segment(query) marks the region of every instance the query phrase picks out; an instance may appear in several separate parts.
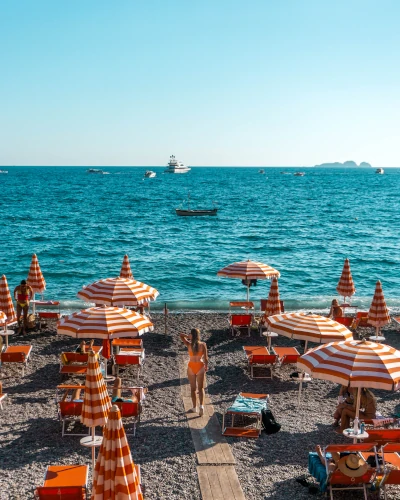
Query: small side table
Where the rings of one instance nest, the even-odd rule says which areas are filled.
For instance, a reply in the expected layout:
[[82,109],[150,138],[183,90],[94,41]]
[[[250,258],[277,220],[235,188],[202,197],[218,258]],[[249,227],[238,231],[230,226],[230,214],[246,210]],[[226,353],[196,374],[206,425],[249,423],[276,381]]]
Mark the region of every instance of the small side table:
[[8,347],[8,337],[14,335],[15,335],[16,332],[12,330],[0,330],[0,335],[6,337],[6,347]]
[[368,338],[370,339],[368,340],[373,340],[375,342],[382,342],[386,340],[385,337],[381,336],[372,336]]
[[93,470],[94,472],[95,464],[95,448],[101,446],[103,440],[103,436],[96,436],[88,435],[90,436],[86,436],[80,440],[80,444],[85,447],[91,448],[92,450],[92,462]]
[[353,428],[349,428],[344,430],[343,433],[344,436],[353,439],[353,443],[356,444],[358,440],[363,440],[368,438],[369,436],[368,432],[364,431],[363,433],[354,434]]
[[295,382],[300,384],[299,387],[298,402],[298,406],[300,406],[301,399],[302,385],[303,383],[312,381],[312,377],[308,374],[307,373],[303,373],[298,377],[291,377],[291,381],[292,380]]
[[268,350],[272,349],[271,348],[271,344],[272,338],[278,337],[278,334],[273,332],[265,331],[267,332],[263,332],[262,335],[263,336],[268,338]]

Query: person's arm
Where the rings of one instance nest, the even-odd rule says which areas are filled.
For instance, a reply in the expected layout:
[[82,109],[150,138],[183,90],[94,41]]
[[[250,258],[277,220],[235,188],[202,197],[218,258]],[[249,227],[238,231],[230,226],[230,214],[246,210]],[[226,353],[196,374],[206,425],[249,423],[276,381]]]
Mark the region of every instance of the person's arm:
[[28,285],[29,295],[29,300],[31,300],[32,299],[34,294],[33,291],[32,287]]
[[19,288],[19,286],[18,286],[16,287],[15,288],[13,294],[14,295],[14,299],[17,300],[17,295]]
[[180,333],[180,338],[183,343],[187,346],[191,344],[190,343],[189,339],[187,335],[183,333]]
[[205,371],[208,371],[208,365],[209,361],[208,354],[207,346],[204,342],[203,344],[204,348],[203,358],[204,356]]

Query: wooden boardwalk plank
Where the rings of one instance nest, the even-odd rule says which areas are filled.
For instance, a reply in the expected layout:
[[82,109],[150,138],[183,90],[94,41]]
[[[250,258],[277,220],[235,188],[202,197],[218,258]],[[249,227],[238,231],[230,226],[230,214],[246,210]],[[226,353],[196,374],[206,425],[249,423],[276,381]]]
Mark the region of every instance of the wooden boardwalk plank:
[[200,466],[202,467],[197,467],[197,471],[200,488],[201,493],[202,497],[202,500],[213,500],[213,494],[209,481],[207,473],[207,467]]
[[233,466],[198,466],[197,470],[202,498],[202,500],[246,500]]

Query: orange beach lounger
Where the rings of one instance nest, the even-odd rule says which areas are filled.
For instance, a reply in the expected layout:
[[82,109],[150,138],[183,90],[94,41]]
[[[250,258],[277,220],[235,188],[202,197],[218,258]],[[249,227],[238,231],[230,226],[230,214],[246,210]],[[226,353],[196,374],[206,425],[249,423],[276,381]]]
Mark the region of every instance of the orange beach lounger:
[[[268,394],[239,393],[234,402],[223,414],[222,433],[224,436],[258,438],[261,432],[261,407],[266,406],[268,399]],[[247,398],[251,407],[252,400],[258,400],[260,408],[248,411],[241,410],[240,403],[246,400]],[[238,425],[238,420],[244,419],[242,417],[247,417],[254,422],[247,426],[243,426],[235,425],[235,418]],[[228,425],[226,421],[231,420],[231,425]],[[239,402],[239,407],[234,407],[238,404]]]
[[22,376],[24,376],[25,371],[25,367],[29,359],[32,349],[32,345],[18,345],[16,346],[9,346],[1,353],[0,358],[2,364],[9,363],[13,363],[22,364]]
[[37,487],[34,493],[35,499],[42,500],[58,500],[62,499],[75,500],[87,500],[88,465],[63,465],[61,466],[48,466],[46,472],[43,486]]
[[[250,370],[250,378],[273,378],[273,367],[277,363],[278,357],[276,354],[270,354],[266,346],[244,346],[243,349],[247,357],[248,363]],[[269,368],[270,370],[270,376],[254,376],[254,367]]]

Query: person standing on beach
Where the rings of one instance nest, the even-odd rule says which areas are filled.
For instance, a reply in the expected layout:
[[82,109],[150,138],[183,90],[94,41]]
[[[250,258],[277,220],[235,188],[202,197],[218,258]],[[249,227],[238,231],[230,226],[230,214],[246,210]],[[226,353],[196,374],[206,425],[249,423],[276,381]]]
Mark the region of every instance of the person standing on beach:
[[20,284],[14,290],[14,297],[17,302],[17,309],[18,333],[22,332],[21,331],[21,325],[20,323],[22,313],[23,315],[23,334],[26,334],[27,321],[30,301],[34,295],[31,286],[27,285],[26,280],[22,280]]
[[197,329],[192,329],[190,336],[183,333],[179,334],[182,341],[188,349],[189,358],[187,373],[191,389],[191,396],[193,407],[189,412],[192,413],[196,413],[197,411],[196,390],[198,389],[199,395],[199,414],[201,417],[204,413],[204,388],[205,374],[208,369],[208,355],[206,343],[200,341],[200,331]]

